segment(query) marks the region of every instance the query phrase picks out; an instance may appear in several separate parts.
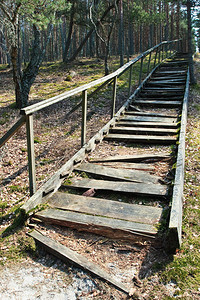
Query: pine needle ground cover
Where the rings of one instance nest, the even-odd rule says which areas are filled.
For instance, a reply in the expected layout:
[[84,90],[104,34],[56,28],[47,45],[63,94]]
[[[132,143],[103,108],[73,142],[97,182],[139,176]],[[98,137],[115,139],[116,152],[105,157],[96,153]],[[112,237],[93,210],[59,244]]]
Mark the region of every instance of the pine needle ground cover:
[[[181,248],[173,257],[169,257],[162,249],[156,249],[150,252],[153,258],[148,266],[148,272],[141,274],[141,280],[137,282],[138,298],[145,299],[199,299],[200,295],[200,246],[199,230],[200,224],[200,191],[199,187],[200,175],[199,167],[200,163],[200,113],[200,56],[196,56],[195,62],[197,85],[191,88],[188,119],[186,146],[186,156],[184,198],[183,234],[183,243]],[[0,151],[0,166],[1,170],[0,179],[0,223],[1,229],[0,252],[0,264],[9,266],[10,262],[20,261],[29,256],[33,257],[37,254],[31,239],[27,239],[25,234],[28,229],[24,224],[19,212],[19,208],[29,197],[28,186],[27,153],[25,128],[22,128]],[[77,97],[39,113],[34,118],[34,126],[37,175],[38,187],[48,179],[54,172],[60,166],[72,155],[71,149],[76,152],[80,147],[80,121],[81,111],[77,111],[73,114],[69,114],[72,108],[81,100]],[[45,99],[103,76],[103,61],[86,60],[77,63],[76,67],[72,66],[66,66],[61,63],[44,64],[36,81],[32,88],[30,98],[31,103]],[[11,73],[4,65],[0,67],[0,112],[0,122],[2,135],[19,119],[19,112],[14,107],[14,97]],[[88,138],[98,130],[97,122],[101,128],[110,117],[110,110],[112,86],[101,92],[89,102]],[[118,102],[118,107],[126,99],[127,93],[122,87],[127,87],[128,75],[124,74],[119,81],[121,96]],[[137,82],[138,78],[139,65],[134,70],[133,84]],[[111,62],[117,70],[118,62],[114,60]]]

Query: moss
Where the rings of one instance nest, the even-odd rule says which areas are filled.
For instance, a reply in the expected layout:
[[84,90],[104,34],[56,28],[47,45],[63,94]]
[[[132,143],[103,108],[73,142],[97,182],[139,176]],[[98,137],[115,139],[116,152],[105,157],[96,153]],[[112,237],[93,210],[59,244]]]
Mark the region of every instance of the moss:
[[23,187],[19,185],[10,185],[12,186],[8,186],[9,190],[9,192],[13,193],[14,192],[21,192],[25,190],[26,188],[27,187]]
[[43,142],[38,138],[40,137],[34,137],[34,143],[38,143],[41,144]]
[[16,102],[14,102],[10,104],[9,107],[9,108],[13,109],[17,109],[16,104]]
[[1,201],[0,199],[0,204],[1,214],[3,215],[6,207],[8,206],[8,202],[4,201]]
[[41,166],[42,165],[46,165],[52,163],[53,160],[46,158],[44,159],[43,159],[39,162]]
[[72,81],[72,76],[71,75],[67,75],[65,79],[65,81]]

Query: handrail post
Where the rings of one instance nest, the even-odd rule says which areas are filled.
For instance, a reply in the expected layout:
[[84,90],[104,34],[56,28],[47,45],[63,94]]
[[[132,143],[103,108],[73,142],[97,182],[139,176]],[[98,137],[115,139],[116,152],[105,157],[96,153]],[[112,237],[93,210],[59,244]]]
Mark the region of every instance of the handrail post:
[[84,90],[82,93],[82,122],[81,139],[81,147],[83,147],[86,143],[86,128],[87,112],[87,90]]
[[150,69],[150,65],[152,52],[150,52],[149,56],[148,65],[147,72],[147,76],[148,76]]
[[164,59],[164,45],[162,45],[162,62]]
[[165,59],[167,59],[168,55],[168,43],[165,47]]
[[160,64],[161,54],[161,47],[159,47],[159,62]]
[[113,83],[113,88],[112,101],[111,116],[111,118],[113,118],[115,114],[116,99],[117,89],[117,76],[115,76]]
[[29,178],[29,185],[30,195],[32,196],[36,191],[36,180],[35,165],[35,161],[34,144],[34,140],[33,121],[33,116],[32,114],[26,116],[26,122],[27,140],[28,159]]
[[131,88],[132,74],[132,64],[130,67],[129,80],[129,84],[128,93],[128,97],[130,97],[131,92]]
[[154,61],[154,69],[156,65],[157,56],[158,52],[158,48],[157,47],[155,56]]
[[143,64],[143,56],[141,59],[140,69],[139,80],[139,86],[140,86],[142,78],[142,74]]

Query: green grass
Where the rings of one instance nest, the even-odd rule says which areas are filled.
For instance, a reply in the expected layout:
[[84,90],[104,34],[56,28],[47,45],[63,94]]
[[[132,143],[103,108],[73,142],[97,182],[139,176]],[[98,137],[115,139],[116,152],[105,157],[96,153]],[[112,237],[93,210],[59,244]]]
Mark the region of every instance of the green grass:
[[[196,89],[198,85],[193,87],[191,92],[192,98],[190,104],[188,116],[188,121],[186,143],[185,173],[184,196],[183,220],[182,233],[183,238],[181,247],[173,257],[173,261],[165,266],[164,270],[159,273],[160,278],[160,282],[166,284],[172,282],[176,284],[179,289],[178,293],[181,299],[199,299],[193,294],[198,294],[200,299],[200,234],[199,236],[200,228],[200,188],[199,184],[200,166],[200,128],[199,105],[198,100],[200,96],[200,89]],[[200,59],[197,68],[197,75],[200,70]],[[165,297],[161,299],[175,299],[173,298]],[[200,78],[197,78],[199,83]],[[153,292],[156,293],[156,288]]]

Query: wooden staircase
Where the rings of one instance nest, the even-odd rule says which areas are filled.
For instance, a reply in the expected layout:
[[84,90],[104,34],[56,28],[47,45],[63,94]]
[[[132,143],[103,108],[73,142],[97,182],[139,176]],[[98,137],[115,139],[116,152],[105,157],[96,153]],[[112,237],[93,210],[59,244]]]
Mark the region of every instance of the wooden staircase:
[[[162,221],[170,210],[169,205],[171,194],[171,182],[173,178],[171,169],[175,159],[170,147],[176,148],[178,137],[181,111],[184,95],[188,62],[185,56],[177,55],[174,59],[170,59],[161,65],[141,90],[126,110],[116,121],[114,125],[110,127],[109,131],[104,137],[102,143],[105,147],[104,156],[99,155],[98,151],[88,155],[85,159],[74,165],[69,177],[64,177],[62,185],[57,192],[47,198],[47,208],[42,211],[38,211],[31,216],[31,223],[41,222],[63,226],[114,238],[126,240],[156,240],[163,237],[158,233],[163,231]],[[161,176],[155,172],[159,165],[165,165],[165,172]],[[30,234],[39,242],[45,244],[36,234]],[[121,148],[127,148],[121,156],[117,151]],[[134,149],[133,154],[129,153]]]
[[[142,155],[135,155],[113,156],[93,161],[88,159],[74,167],[72,178],[66,179],[57,193],[50,197],[48,201],[49,208],[35,214],[33,218],[42,220],[44,222],[62,225],[114,237],[133,239],[138,235],[151,238],[156,236],[162,216],[162,208],[154,206],[148,206],[126,203],[121,203],[106,198],[100,193],[115,194],[128,194],[129,198],[138,196],[147,202],[149,197],[154,197],[154,203],[157,199],[165,201],[170,197],[170,186],[164,184],[161,177],[150,174],[148,169],[154,161],[172,160],[170,153],[170,148],[168,148],[169,153],[161,152],[152,155],[147,151]],[[142,89],[139,94],[132,102],[130,106],[125,112],[117,121],[115,126],[111,127],[108,134],[104,138],[105,141],[123,142],[128,145],[130,143],[143,144],[147,145],[147,150],[150,144],[161,145],[176,145],[178,134],[178,125],[181,106],[184,94],[184,90],[187,68],[187,60],[183,60],[179,59],[169,60],[162,65]],[[137,169],[134,169],[134,164],[141,162]],[[89,190],[89,196],[81,195]],[[84,174],[86,179],[75,173]],[[98,190],[99,197],[93,196]],[[147,171],[144,165],[147,160]],[[109,166],[104,165],[109,162]],[[163,105],[164,102],[169,105]]]

